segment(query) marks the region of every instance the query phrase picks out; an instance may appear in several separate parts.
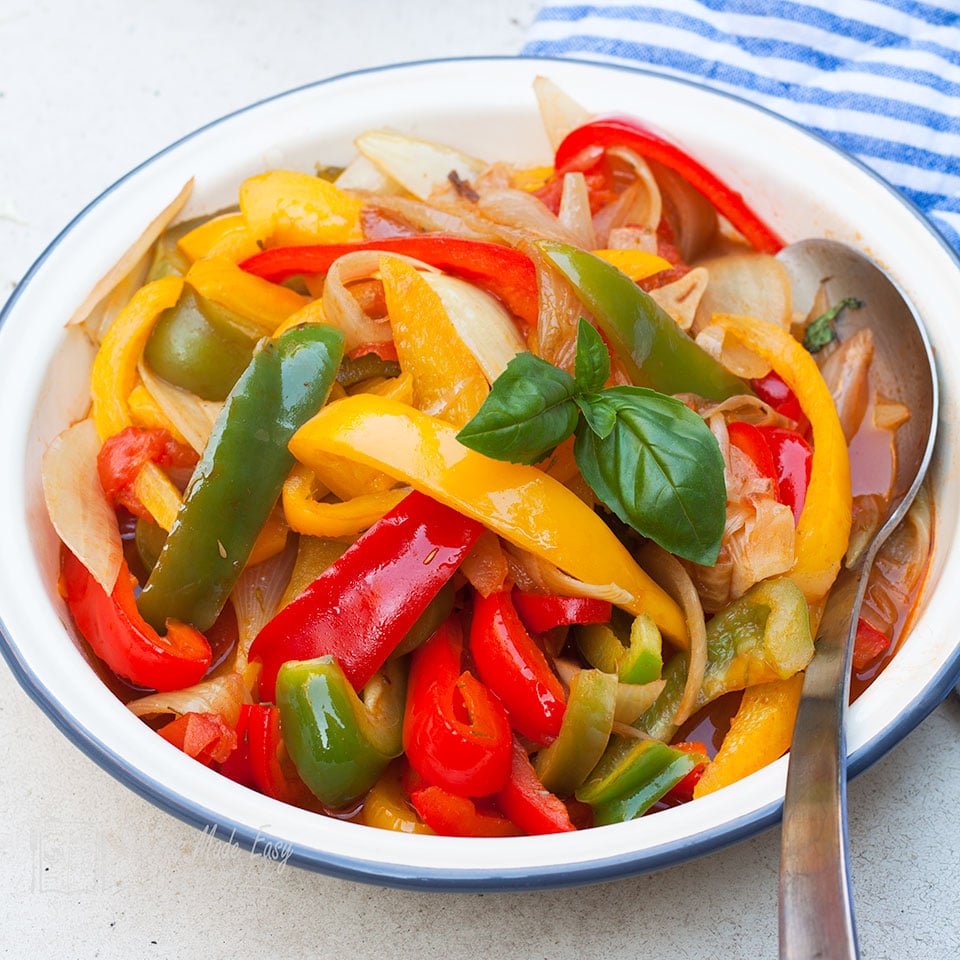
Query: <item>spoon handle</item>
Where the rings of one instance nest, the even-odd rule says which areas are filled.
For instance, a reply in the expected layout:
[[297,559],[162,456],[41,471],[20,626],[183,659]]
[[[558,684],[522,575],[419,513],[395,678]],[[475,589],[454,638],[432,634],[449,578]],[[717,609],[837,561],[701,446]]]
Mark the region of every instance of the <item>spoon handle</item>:
[[866,573],[862,567],[856,571],[842,570],[826,603],[817,636],[815,654],[807,668],[792,740],[783,812],[779,910],[780,960],[810,960],[814,958],[856,960],[859,956],[847,856],[845,719],[853,641]]

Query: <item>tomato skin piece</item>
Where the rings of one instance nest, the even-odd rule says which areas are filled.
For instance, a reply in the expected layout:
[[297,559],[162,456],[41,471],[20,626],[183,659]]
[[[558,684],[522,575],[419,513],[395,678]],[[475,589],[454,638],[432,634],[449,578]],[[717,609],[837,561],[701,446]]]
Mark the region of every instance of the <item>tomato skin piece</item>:
[[461,629],[456,618],[449,618],[413,655],[408,683],[408,690],[403,729],[403,747],[412,769],[428,783],[461,797],[481,797],[496,793],[505,785],[510,775],[512,763],[512,734],[506,711],[495,695],[468,671],[462,670],[463,644]]
[[513,727],[517,732],[541,745],[551,743],[559,733],[566,705],[566,700],[562,685],[541,651],[526,630],[508,592],[502,591],[485,596],[475,595],[470,637],[470,649],[480,677],[503,702]]
[[852,663],[855,670],[861,670],[867,667],[888,650],[891,645],[891,639],[861,616],[858,620],[854,643]]
[[770,480],[773,484],[774,498],[780,501],[780,492],[776,467],[771,450],[764,436],[756,425],[740,421],[732,421],[727,424],[729,442],[748,456],[762,476]]
[[165,740],[205,766],[222,763],[228,759],[237,747],[237,734],[219,713],[188,712],[166,724],[157,731]]

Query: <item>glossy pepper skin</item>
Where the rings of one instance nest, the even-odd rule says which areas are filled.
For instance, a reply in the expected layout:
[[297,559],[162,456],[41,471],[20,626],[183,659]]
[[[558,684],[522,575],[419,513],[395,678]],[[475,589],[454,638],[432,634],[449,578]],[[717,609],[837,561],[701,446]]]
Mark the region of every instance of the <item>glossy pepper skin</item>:
[[140,615],[134,599],[135,579],[123,562],[111,595],[107,594],[80,560],[67,550],[63,550],[61,587],[78,629],[97,655],[113,672],[139,686],[163,691],[180,689],[195,684],[202,679],[211,663],[211,649],[204,635],[184,623],[166,622],[166,635],[160,636]]
[[634,385],[648,387],[669,395],[685,392],[692,392],[709,399],[722,400],[735,395],[751,393],[751,389],[743,380],[734,376],[696,344],[654,300],[623,273],[605,261],[582,249],[556,241],[540,240],[535,243],[550,262],[570,281],[622,363]]
[[277,679],[276,696],[284,742],[302,780],[323,804],[332,809],[342,809],[360,798],[375,784],[391,760],[402,752],[402,723],[405,695],[405,663],[395,660],[369,683],[362,701],[333,657],[325,656],[309,661],[292,661],[283,665]]
[[263,341],[226,402],[188,488],[174,524],[137,604],[145,619],[158,628],[170,617],[206,630],[216,619],[246,562],[259,533],[274,506],[294,461],[286,446],[296,430],[320,409],[328,396],[343,350],[343,334],[336,328],[323,324],[289,330],[275,342]]
[[250,362],[255,346],[262,333],[251,324],[185,286],[176,305],[164,311],[157,321],[146,344],[143,357],[151,369],[166,380],[207,400],[216,401],[224,400]]
[[[696,704],[697,710],[724,694],[765,682],[788,678],[805,668],[813,654],[808,605],[801,590],[791,579],[781,577],[758,583],[713,616],[707,625],[707,664]],[[633,724],[658,740],[668,740],[676,730],[673,720],[687,679],[687,657],[677,654],[667,664],[662,675],[667,684],[654,704]]]
[[391,654],[458,567],[483,529],[479,523],[414,491],[360,537],[350,548],[262,629],[251,646],[249,659],[262,661],[259,688],[261,701],[273,701],[276,678],[283,663],[290,660],[307,660],[326,655],[334,655],[349,680],[358,691]]
[[501,244],[440,234],[428,234],[408,237],[397,237],[343,244],[317,244],[288,247],[276,247],[257,254],[240,263],[240,268],[277,284],[297,274],[325,274],[334,260],[352,251],[369,249],[406,255],[458,275],[498,296],[513,313],[531,325],[536,325],[538,314],[538,301],[536,271],[532,260],[522,252]]
[[508,591],[493,592],[487,596],[475,595],[470,632],[470,650],[480,678],[499,698],[508,712],[512,727],[519,733],[540,744],[551,743],[559,733],[566,705],[562,684],[522,623]]
[[512,769],[513,737],[506,711],[489,689],[462,666],[463,650],[462,633],[457,619],[451,617],[413,654],[404,722],[403,746],[412,769],[429,784],[460,797],[481,797],[495,793],[505,786]]
[[757,216],[740,195],[680,148],[651,131],[631,118],[616,116],[598,118],[572,130],[557,147],[554,166],[559,169],[564,167],[580,153],[590,148],[627,147],[676,171],[710,201],[758,251],[774,254],[784,246],[783,240]]

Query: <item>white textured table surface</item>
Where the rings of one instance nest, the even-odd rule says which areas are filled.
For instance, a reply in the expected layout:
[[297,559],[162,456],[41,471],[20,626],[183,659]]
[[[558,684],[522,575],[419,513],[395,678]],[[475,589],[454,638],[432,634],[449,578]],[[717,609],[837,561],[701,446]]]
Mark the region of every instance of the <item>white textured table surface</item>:
[[[421,894],[364,886],[278,865],[207,838],[132,794],[69,744],[0,666],[0,954],[13,957],[295,957],[573,957],[755,958],[776,956],[776,898],[779,834],[776,830],[704,859],[650,876],[577,890],[512,894]],[[322,77],[378,64],[434,57],[517,52],[537,5],[529,0],[492,0],[474,4],[373,0],[343,4],[322,0],[143,0],[136,4],[115,0],[3,0],[0,4],[0,302],[71,216],[130,167],[186,132],[248,102]],[[852,784],[849,795],[852,866],[864,957],[934,959],[960,956],[960,700],[946,701],[892,753]]]

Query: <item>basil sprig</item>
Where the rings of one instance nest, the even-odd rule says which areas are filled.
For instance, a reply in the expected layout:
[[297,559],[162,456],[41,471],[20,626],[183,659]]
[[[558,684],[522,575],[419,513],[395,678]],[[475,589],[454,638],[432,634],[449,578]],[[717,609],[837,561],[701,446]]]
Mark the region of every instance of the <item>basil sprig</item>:
[[673,554],[710,566],[716,562],[724,527],[726,500],[723,459],[717,441],[703,420],[677,399],[650,389],[630,386],[603,388],[610,374],[609,353],[599,333],[582,318],[579,325],[574,377],[529,352],[516,356],[493,384],[485,403],[457,435],[462,444],[496,459],[528,464],[539,462],[573,433],[575,458],[583,477],[600,500],[620,519]]

